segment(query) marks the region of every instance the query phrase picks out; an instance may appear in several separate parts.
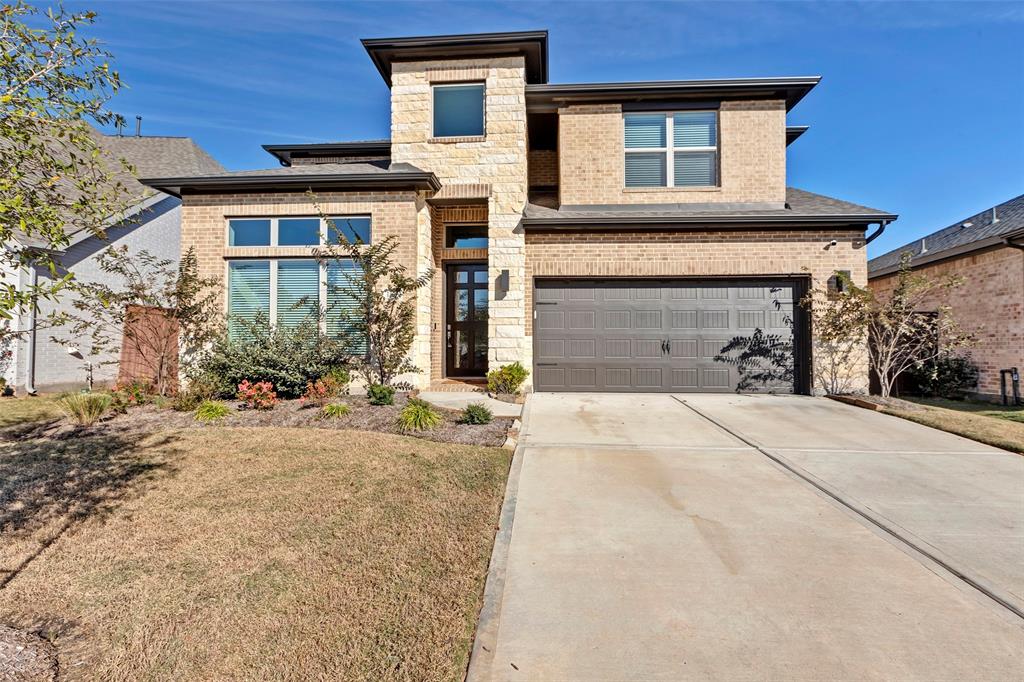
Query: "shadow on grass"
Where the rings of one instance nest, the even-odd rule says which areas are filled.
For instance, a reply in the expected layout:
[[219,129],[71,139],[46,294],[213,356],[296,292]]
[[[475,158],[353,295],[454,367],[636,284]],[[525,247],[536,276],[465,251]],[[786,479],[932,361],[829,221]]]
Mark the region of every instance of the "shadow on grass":
[[[171,446],[177,437],[167,433],[142,445],[146,434],[115,434],[87,435],[57,440],[38,439],[0,445],[0,561],[0,589],[2,589],[44,551],[72,527],[88,518],[107,515],[125,500],[141,493],[148,484],[161,477],[173,474],[176,469],[171,458],[177,451]],[[25,548],[11,557],[2,550],[4,546]]]

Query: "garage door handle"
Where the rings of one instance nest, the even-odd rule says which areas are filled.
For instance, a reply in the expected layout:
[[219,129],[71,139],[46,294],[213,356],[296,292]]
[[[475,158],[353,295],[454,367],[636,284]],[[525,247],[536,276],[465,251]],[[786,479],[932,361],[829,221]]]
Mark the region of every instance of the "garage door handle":
[[662,343],[662,350],[663,354],[668,354],[670,349],[670,344],[669,340],[664,340]]

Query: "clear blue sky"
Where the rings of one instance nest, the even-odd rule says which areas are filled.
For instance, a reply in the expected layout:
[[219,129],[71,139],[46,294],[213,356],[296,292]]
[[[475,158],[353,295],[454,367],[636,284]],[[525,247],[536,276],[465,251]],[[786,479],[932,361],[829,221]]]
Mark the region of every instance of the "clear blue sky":
[[70,8],[94,8],[101,14],[92,34],[106,42],[129,89],[119,94],[112,105],[134,124],[134,115],[143,115],[143,133],[190,136],[231,169],[271,167],[276,163],[258,145],[388,137],[389,128],[388,90],[357,40],[369,37],[539,29],[550,30],[550,82],[565,82],[799,75],[823,75],[823,82],[789,114],[789,124],[810,124],[811,130],[789,148],[789,184],[901,214],[901,218],[870,248],[873,256],[1024,192],[1024,3],[868,3],[610,2],[422,3],[260,2],[76,2]]

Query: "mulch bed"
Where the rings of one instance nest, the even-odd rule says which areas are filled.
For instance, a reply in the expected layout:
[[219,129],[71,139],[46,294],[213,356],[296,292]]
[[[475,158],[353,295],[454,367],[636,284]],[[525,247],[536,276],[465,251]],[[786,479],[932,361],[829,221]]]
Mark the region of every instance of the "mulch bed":
[[17,680],[25,682],[48,682],[57,678],[57,659],[55,647],[49,642],[36,635],[0,624],[0,680]]
[[0,431],[0,441],[30,438],[48,438],[63,439],[84,436],[150,432],[166,429],[242,427],[299,427],[344,430],[361,430],[408,435],[433,441],[498,447],[504,444],[513,420],[497,417],[488,425],[469,425],[457,423],[460,412],[434,407],[444,420],[437,428],[427,431],[402,431],[397,424],[397,416],[410,397],[406,393],[395,394],[394,406],[372,406],[364,395],[348,395],[335,400],[350,405],[350,414],[335,419],[323,418],[318,406],[307,406],[298,400],[282,401],[272,410],[252,410],[241,408],[237,401],[224,401],[235,410],[221,421],[210,423],[197,421],[191,412],[179,412],[150,405],[131,408],[125,413],[113,415],[88,428],[78,426],[64,419],[9,428]]

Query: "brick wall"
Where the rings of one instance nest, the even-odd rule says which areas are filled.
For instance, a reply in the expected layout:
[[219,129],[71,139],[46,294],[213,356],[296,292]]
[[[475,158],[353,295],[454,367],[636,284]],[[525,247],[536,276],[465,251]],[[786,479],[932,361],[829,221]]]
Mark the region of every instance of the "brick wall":
[[558,152],[553,150],[530,150],[528,154],[529,176],[529,187],[542,186],[557,186],[559,182],[558,157]]
[[[946,305],[951,307],[953,315],[965,329],[976,334],[979,343],[969,351],[980,372],[978,392],[985,397],[993,398],[999,395],[999,370],[1015,366],[1024,371],[1024,252],[1007,246],[917,268],[915,272],[936,278],[952,275],[962,276],[965,280],[962,286],[935,296],[928,303],[933,306]],[[873,278],[869,285],[881,298],[890,295],[896,283],[896,275]]]
[[[855,283],[866,284],[866,260],[863,230],[829,231],[767,231],[623,231],[594,233],[576,232],[528,232],[526,238],[527,310],[533,310],[533,279],[540,277],[600,277],[811,276],[813,286],[821,286],[837,270],[849,270]],[[862,369],[856,387],[863,390],[867,388],[867,371]],[[528,340],[532,347],[532,315],[527,315]],[[834,247],[827,246],[833,238],[839,243]]]
[[619,104],[574,105],[559,109],[559,163],[561,203],[569,205],[605,204],[737,202],[757,202],[780,203],[785,201],[786,170],[785,135],[785,103],[781,100],[762,101],[723,102],[720,109],[720,187],[710,188],[625,189],[624,170],[624,139],[622,110]]

